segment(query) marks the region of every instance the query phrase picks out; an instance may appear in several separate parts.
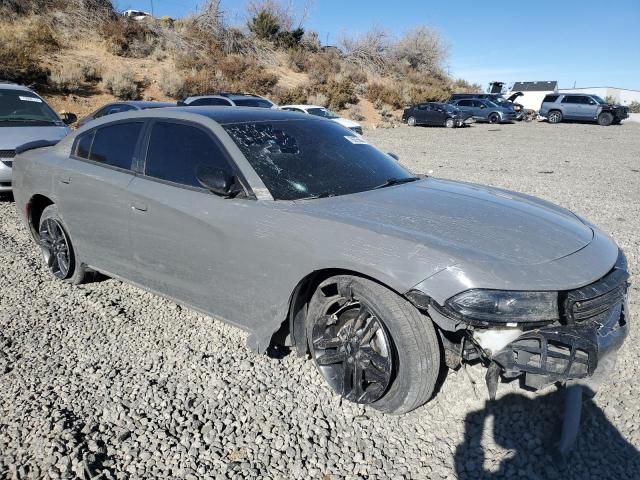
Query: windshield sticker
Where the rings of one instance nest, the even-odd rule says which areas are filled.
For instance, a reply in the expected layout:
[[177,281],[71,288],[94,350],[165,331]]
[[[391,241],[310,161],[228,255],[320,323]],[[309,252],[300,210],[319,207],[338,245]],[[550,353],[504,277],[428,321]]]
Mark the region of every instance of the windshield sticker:
[[364,138],[357,136],[344,136],[345,140],[346,139],[353,144],[362,144],[367,145],[368,143]]
[[36,97],[19,96],[19,99],[23,101],[34,102],[38,103],[42,103],[42,100]]

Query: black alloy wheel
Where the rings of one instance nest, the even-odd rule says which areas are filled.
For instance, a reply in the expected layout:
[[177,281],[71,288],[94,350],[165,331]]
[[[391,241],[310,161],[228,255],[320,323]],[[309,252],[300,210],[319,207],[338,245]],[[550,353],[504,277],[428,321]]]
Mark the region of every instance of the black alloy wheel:
[[320,371],[334,390],[348,400],[356,403],[369,404],[381,398],[389,386],[394,372],[393,345],[390,336],[381,320],[366,303],[353,299],[349,300],[341,298],[330,306],[325,314],[317,319],[312,328],[311,348],[313,357]]
[[65,279],[69,277],[73,269],[72,258],[70,251],[69,242],[62,226],[58,221],[52,218],[48,218],[43,220],[39,228],[40,244],[46,265],[54,276],[60,279]]
[[498,123],[500,122],[500,118],[499,114],[495,113],[493,113],[489,115],[488,119],[489,123],[494,124]]

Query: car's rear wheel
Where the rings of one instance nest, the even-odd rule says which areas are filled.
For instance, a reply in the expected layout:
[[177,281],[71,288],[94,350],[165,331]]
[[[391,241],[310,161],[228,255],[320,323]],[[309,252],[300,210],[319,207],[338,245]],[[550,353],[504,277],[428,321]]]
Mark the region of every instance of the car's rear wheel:
[[412,127],[416,126],[417,124],[415,117],[411,116],[407,118],[407,124]]
[[60,216],[56,205],[50,205],[43,210],[40,220],[38,232],[39,234],[39,242],[44,261],[50,273],[60,280],[74,284],[80,284],[85,280],[86,272],[86,268],[77,259],[68,233]]
[[561,122],[563,118],[563,116],[561,112],[557,110],[550,111],[547,117],[549,123],[556,124]]
[[598,115],[597,123],[602,126],[608,126],[612,124],[614,120],[614,116],[611,113],[607,112],[603,112]]
[[445,127],[449,128],[453,128],[455,125],[455,120],[452,118],[447,118],[445,121]]
[[385,412],[398,414],[413,410],[428,401],[433,393],[441,366],[439,341],[432,322],[401,296],[381,285],[367,279],[347,275],[332,277],[321,283],[311,299],[307,315],[307,334],[309,349],[318,369],[335,392],[353,402],[368,405]]
[[499,123],[500,121],[500,117],[498,113],[491,113],[488,118],[489,123],[494,124]]

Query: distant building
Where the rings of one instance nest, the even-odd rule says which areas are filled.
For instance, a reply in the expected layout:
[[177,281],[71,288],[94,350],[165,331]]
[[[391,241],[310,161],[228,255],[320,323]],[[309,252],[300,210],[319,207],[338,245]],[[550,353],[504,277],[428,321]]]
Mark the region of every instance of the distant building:
[[599,96],[603,99],[610,99],[615,103],[627,106],[633,102],[640,102],[640,90],[635,90],[612,87],[581,87],[579,88],[560,89],[559,91],[563,93],[585,93]]
[[517,98],[515,101],[523,105],[527,110],[539,110],[543,99],[548,94],[553,93],[558,91],[557,85],[557,81],[526,81],[522,82],[514,82],[510,89],[505,95],[507,98],[511,95],[517,92],[521,92],[523,95]]

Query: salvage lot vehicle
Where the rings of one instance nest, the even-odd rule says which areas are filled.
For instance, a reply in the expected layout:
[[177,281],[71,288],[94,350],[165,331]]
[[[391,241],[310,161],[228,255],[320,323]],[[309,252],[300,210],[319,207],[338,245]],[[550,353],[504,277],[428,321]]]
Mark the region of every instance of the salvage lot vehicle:
[[458,100],[453,100],[448,103],[452,105],[464,112],[472,115],[475,120],[484,121],[491,123],[499,123],[515,121],[518,117],[512,107],[502,107],[488,100],[480,99],[462,99]]
[[624,119],[628,117],[628,108],[620,105],[614,105],[610,104],[598,96],[589,94],[550,94],[544,98],[539,111],[539,115],[547,118],[549,123],[559,123],[564,120],[571,120],[594,121],[603,126],[608,126],[612,124],[618,124]]
[[337,123],[349,129],[358,134],[363,135],[363,129],[360,124],[352,120],[341,117],[334,112],[324,107],[316,105],[305,105],[297,104],[295,105],[283,105],[278,108],[283,110],[309,114],[328,119]]
[[275,104],[266,98],[258,95],[242,93],[219,92],[215,94],[190,96],[178,101],[178,105],[183,106],[229,106],[246,107],[269,108],[278,108]]
[[105,105],[78,121],[78,128],[90,121],[104,116],[127,111],[148,109],[153,108],[159,108],[175,106],[175,103],[166,102],[146,101],[135,100],[133,101],[125,101],[113,102]]
[[63,281],[80,283],[92,269],[115,276],[251,331],[248,345],[260,352],[279,341],[311,355],[328,384],[346,399],[392,413],[407,412],[430,400],[442,367],[480,360],[487,366],[487,386],[494,397],[500,375],[505,379],[521,378],[531,389],[569,380],[587,381],[604,373],[599,362],[613,357],[628,333],[627,270],[624,254],[606,234],[570,212],[545,201],[506,190],[412,175],[394,160],[342,126],[308,115],[263,109],[177,108],[120,113],[96,121],[53,146],[22,153],[15,172],[15,197],[25,223],[40,246],[50,272]]
[[402,120],[410,126],[425,125],[440,126],[444,126],[448,128],[461,127],[473,120],[472,114],[462,111],[454,106],[449,104],[434,102],[429,102],[411,106],[405,109],[403,113]]
[[76,116],[70,113],[64,114],[62,120],[42,98],[29,88],[12,83],[0,83],[0,192],[7,192],[12,190],[12,168],[17,146],[36,141],[58,141],[70,132],[68,124],[75,122]]

